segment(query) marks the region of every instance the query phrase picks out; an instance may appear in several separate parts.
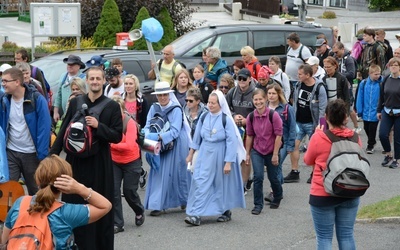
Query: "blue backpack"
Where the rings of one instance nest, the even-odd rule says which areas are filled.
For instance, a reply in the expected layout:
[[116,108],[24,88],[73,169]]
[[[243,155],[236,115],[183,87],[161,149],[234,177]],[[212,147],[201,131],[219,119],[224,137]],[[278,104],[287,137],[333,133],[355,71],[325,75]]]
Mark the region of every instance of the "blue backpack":
[[[155,112],[153,117],[150,120],[150,124],[149,129],[150,133],[158,133],[158,134],[166,132],[170,130],[170,122],[168,119],[168,115],[173,109],[178,108],[182,111],[181,107],[178,105],[173,105],[167,108],[163,111],[162,112],[161,106],[157,103],[156,103],[152,105]],[[160,152],[165,152],[170,150],[173,148],[175,139],[167,144],[162,144],[162,146]],[[182,120],[183,118],[183,111],[182,113]]]

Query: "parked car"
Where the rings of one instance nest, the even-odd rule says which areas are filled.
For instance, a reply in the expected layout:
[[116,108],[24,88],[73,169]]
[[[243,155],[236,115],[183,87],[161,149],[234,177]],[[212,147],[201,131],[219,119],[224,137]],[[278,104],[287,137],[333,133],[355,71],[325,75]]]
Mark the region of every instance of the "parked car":
[[316,36],[322,33],[327,37],[330,46],[333,42],[332,30],[329,28],[318,27],[307,23],[303,26],[292,24],[277,25],[257,24],[250,24],[228,25],[202,27],[192,31],[180,37],[171,43],[175,51],[175,57],[184,62],[188,68],[192,68],[197,63],[201,61],[202,52],[203,48],[210,46],[218,47],[221,51],[221,55],[230,66],[236,59],[241,58],[240,49],[249,44],[255,51],[255,55],[262,64],[268,64],[268,60],[270,56],[275,55],[280,57],[284,67],[286,60],[286,53],[288,49],[286,38],[290,33],[295,32],[299,34],[302,44],[311,47],[315,49]]

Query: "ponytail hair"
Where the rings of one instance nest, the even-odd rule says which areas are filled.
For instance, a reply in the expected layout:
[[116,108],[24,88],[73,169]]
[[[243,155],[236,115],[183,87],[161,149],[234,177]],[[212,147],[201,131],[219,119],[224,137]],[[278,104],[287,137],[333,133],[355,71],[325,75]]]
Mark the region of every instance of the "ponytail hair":
[[53,154],[53,155],[47,157],[41,161],[35,173],[35,180],[38,186],[39,186],[39,190],[36,194],[36,203],[31,205],[27,212],[31,213],[37,212],[43,213],[48,211],[51,207],[55,201],[57,196],[59,195],[60,191],[54,187],[54,181],[63,174],[67,175],[72,176],[72,169],[70,164],[63,159],[58,156]]

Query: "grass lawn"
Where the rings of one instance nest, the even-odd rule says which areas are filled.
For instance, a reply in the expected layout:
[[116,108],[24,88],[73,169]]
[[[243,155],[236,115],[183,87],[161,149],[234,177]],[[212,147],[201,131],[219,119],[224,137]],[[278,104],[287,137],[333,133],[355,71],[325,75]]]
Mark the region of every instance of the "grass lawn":
[[363,207],[359,210],[357,215],[357,219],[375,219],[383,217],[400,217],[400,196],[396,196],[396,197],[383,201]]

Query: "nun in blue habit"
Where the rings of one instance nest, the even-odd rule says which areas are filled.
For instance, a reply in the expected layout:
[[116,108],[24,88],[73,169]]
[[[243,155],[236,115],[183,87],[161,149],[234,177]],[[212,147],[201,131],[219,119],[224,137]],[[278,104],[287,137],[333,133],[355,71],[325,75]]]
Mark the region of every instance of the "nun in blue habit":
[[[194,168],[186,212],[188,216],[185,219],[185,223],[197,226],[202,222],[200,216],[219,216],[217,222],[226,222],[231,220],[231,209],[236,208],[245,208],[245,203],[240,165],[240,162],[245,159],[245,150],[239,133],[230,112],[224,96],[222,92],[218,90],[210,94],[208,103],[209,113],[203,114],[205,119],[199,119],[189,154],[186,161],[194,164]],[[198,154],[194,163],[192,161],[195,150]]]
[[[157,82],[155,85],[155,92],[151,93],[156,95],[158,101],[152,105],[148,113],[146,125],[144,129],[147,139],[161,142],[165,145],[173,141],[173,149],[161,153],[157,155],[146,153],[146,159],[150,165],[150,169],[144,204],[145,209],[151,210],[150,216],[158,216],[162,214],[163,210],[179,207],[182,209],[186,209],[188,195],[191,181],[191,174],[187,169],[187,165],[185,160],[188,154],[191,141],[190,134],[190,128],[178,101],[170,88],[170,84],[166,82]],[[169,129],[158,133],[149,133],[150,121],[156,112],[155,105],[159,105],[162,111],[174,105],[180,106],[173,109],[167,115],[169,122]]]

